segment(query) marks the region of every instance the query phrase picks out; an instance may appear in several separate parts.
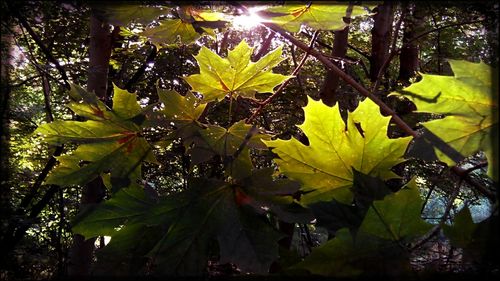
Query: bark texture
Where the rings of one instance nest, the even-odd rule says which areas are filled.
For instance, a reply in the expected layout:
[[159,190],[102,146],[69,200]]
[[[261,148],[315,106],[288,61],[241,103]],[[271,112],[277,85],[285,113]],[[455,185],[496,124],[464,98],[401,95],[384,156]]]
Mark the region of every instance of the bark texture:
[[[331,54],[336,64],[340,68],[345,71],[341,60],[346,57],[348,47],[348,43],[349,25],[351,21],[351,15],[353,6],[349,5],[346,12],[346,17],[344,17],[344,21],[347,25],[344,29],[334,32],[334,40],[333,49]],[[327,105],[332,106],[339,100],[339,96],[336,93],[339,86],[340,78],[335,72],[327,68],[327,72],[320,93],[321,100]]]
[[[331,70],[328,70],[325,77],[320,93],[321,100],[327,105],[332,106],[338,101],[339,97],[336,93],[339,86],[340,78],[336,73]],[[340,68],[344,70],[343,65],[340,60],[346,56],[348,45],[348,36],[349,28],[348,26],[342,30],[333,32],[335,33],[333,50],[331,54],[335,61],[335,64]]]
[[376,15],[374,17],[374,25],[371,31],[372,35],[372,44],[370,64],[370,78],[373,83],[377,80],[378,74],[388,55],[389,50],[391,41],[392,28],[393,18],[393,8],[394,4],[389,1],[385,1],[383,4],[378,6]]
[[418,71],[419,56],[419,49],[418,40],[411,40],[418,34],[422,32],[422,28],[424,21],[424,11],[418,5],[408,6],[407,16],[404,24],[405,28],[403,36],[403,43],[399,57],[400,65],[398,80],[408,85],[410,79],[415,75],[416,71]]

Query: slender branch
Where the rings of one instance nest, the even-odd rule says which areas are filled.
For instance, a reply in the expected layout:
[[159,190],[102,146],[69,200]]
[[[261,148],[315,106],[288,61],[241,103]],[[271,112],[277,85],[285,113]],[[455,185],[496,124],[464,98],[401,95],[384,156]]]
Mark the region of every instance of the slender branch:
[[57,147],[56,148],[52,156],[50,157],[45,166],[41,172],[38,176],[33,185],[29,188],[30,192],[29,194],[25,196],[21,202],[20,207],[22,209],[28,207],[31,202],[36,195],[37,195],[38,191],[49,172],[50,172],[57,162],[55,157],[60,156],[63,150],[63,146],[62,145]]
[[[392,117],[392,121],[406,133],[415,138],[419,138],[421,134],[414,130],[403,120],[397,115],[395,111],[388,106],[381,100],[365,88],[351,77],[340,69],[326,57],[318,51],[312,48],[310,48],[302,42],[291,35],[279,26],[273,23],[267,22],[261,23],[261,24],[276,32],[296,46],[309,53],[333,71],[348,84],[350,85],[360,93],[370,99],[376,104],[377,104],[382,112],[383,113]],[[452,165],[451,170],[473,186],[484,195],[493,201],[497,198],[493,195],[477,182],[475,182],[465,174],[461,174],[461,168]],[[238,6],[244,10],[246,9],[242,4]]]
[[52,122],[55,120],[54,119],[50,103],[50,91],[51,93],[50,84],[48,78],[47,79],[46,75],[41,75],[42,77],[42,81],[43,85],[42,86],[44,98],[44,105],[46,113],[47,122]]
[[230,31],[228,29],[224,34],[221,42],[219,46],[218,55],[221,55],[223,50],[225,50],[227,47],[227,43]]
[[[348,84],[350,85],[359,92],[363,95],[371,99],[374,103],[378,105],[383,113],[391,116],[394,122],[408,134],[414,137],[418,137],[419,133],[415,131],[404,121],[397,115],[395,111],[388,106],[381,100],[370,92],[351,77],[340,69],[326,57],[316,50],[314,49],[309,49],[310,54],[316,58],[333,71]],[[279,34],[293,44],[305,51],[308,51],[309,47],[288,33],[276,24],[266,22],[262,24]]]
[[35,79],[40,77],[42,75],[36,75],[31,77],[30,77],[16,84],[10,85],[11,88],[19,87]]
[[55,58],[36,33],[31,27],[25,18],[15,9],[10,2],[7,2],[9,9],[13,14],[19,21],[22,26],[27,30],[30,35],[40,48],[40,49],[44,54],[49,62],[53,63],[59,72],[63,79],[67,89],[70,89],[69,79],[64,69]]
[[[292,61],[294,65],[294,68],[297,68],[298,64],[295,51],[295,47],[293,44],[291,47],[291,51]],[[302,90],[304,93],[304,89],[301,77],[297,74],[296,77],[297,81],[299,86]]]
[[[245,123],[249,124],[250,123],[251,123],[267,104],[269,104],[275,97],[279,95],[284,88],[290,83],[291,79],[289,79],[280,85],[280,86],[272,95],[262,102],[258,109],[252,114],[252,116],[247,119]],[[292,73],[292,76],[296,76],[304,64],[307,59],[309,55],[311,50],[313,50],[313,46],[316,40],[316,38],[319,32],[317,31],[316,31],[313,36],[311,41],[308,47],[303,51],[307,51],[299,64],[294,70]]]
[[348,43],[348,47],[362,56],[369,60],[370,60],[370,56],[366,53],[362,51],[354,46]]
[[406,9],[403,9],[403,11],[399,19],[396,24],[394,35],[392,39],[392,42],[389,55],[384,62],[378,72],[377,77],[374,83],[371,91],[376,93],[379,85],[382,79],[382,77],[390,63],[395,56],[401,50],[396,50],[396,46],[399,35],[399,32],[403,21],[406,15]]
[[419,39],[431,33],[435,32],[451,27],[467,25],[477,23],[482,23],[484,22],[484,18],[480,20],[468,21],[450,24],[435,28],[428,31],[422,33],[409,40],[407,43],[410,43]]
[[142,76],[145,72],[146,69],[150,63],[153,63],[157,55],[157,49],[155,45],[151,44],[152,47],[150,52],[146,58],[146,59],[139,69],[137,70],[133,76],[127,83],[124,87],[128,90],[126,91],[132,92],[133,90],[132,88],[134,84],[138,82],[138,81]]

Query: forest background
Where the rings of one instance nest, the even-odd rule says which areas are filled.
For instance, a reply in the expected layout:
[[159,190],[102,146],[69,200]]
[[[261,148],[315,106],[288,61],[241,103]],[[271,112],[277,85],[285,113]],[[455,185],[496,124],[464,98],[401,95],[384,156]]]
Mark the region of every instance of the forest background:
[[99,3],[76,1],[1,1],[2,28],[0,212],[2,256],[0,275],[3,280],[33,280],[90,276],[116,277],[178,275],[219,277],[245,275],[363,277],[381,276],[419,278],[432,274],[498,274],[498,73],[498,5],[495,1],[441,2],[287,2],[149,2]]

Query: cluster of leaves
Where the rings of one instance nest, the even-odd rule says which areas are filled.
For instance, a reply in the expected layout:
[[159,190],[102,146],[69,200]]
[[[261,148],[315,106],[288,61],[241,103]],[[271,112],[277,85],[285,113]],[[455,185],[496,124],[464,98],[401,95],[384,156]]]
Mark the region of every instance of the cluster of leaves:
[[[184,78],[194,91],[181,95],[174,91],[156,88],[163,106],[154,105],[144,108],[138,104],[136,95],[114,87],[113,109],[108,108],[92,94],[75,85],[71,92],[74,101],[69,104],[70,109],[87,121],[58,121],[41,126],[37,130],[52,144],[71,142],[80,144],[76,150],[58,158],[59,163],[46,182],[61,185],[82,185],[101,175],[110,189],[110,199],[88,209],[75,219],[73,230],[87,237],[111,236],[111,242],[98,253],[98,264],[108,275],[111,267],[115,274],[157,273],[162,274],[195,275],[203,273],[210,258],[215,255],[221,263],[230,262],[247,272],[265,274],[279,257],[278,241],[284,236],[274,222],[278,220],[290,223],[309,223],[315,218],[318,226],[325,227],[333,238],[314,250],[302,261],[287,267],[292,273],[305,270],[314,274],[333,276],[350,276],[366,272],[393,269],[400,271],[408,270],[410,245],[432,227],[420,218],[422,202],[414,179],[393,193],[383,181],[397,177],[390,169],[404,160],[411,137],[392,139],[386,135],[391,117],[383,117],[375,103],[367,98],[343,121],[338,106],[330,107],[310,98],[305,109],[305,122],[299,126],[309,140],[307,146],[296,139],[284,140],[276,139],[242,120],[233,123],[227,128],[201,121],[208,104],[238,98],[255,99],[255,93],[272,93],[275,87],[292,77],[271,72],[282,61],[281,46],[254,63],[250,59],[254,49],[242,40],[224,59],[203,46],[196,57],[201,72]],[[481,149],[485,151],[490,161],[495,150],[488,137],[498,130],[497,109],[489,95],[491,84],[488,66],[460,61],[451,61],[454,77],[427,75],[401,93],[414,101],[420,111],[445,114],[445,118],[428,122],[424,126],[460,154],[467,155]],[[215,178],[190,177],[186,190],[162,197],[140,185],[142,161],[155,162],[150,143],[142,136],[143,129],[154,124],[169,128],[168,142],[180,139],[191,160],[190,170],[194,171],[199,164],[215,159],[224,166],[224,176]],[[335,30],[344,27],[341,17],[332,17],[331,13],[344,15],[345,5],[326,7],[292,5],[269,8],[263,13],[292,33],[304,23],[315,29]],[[200,33],[195,26],[201,21],[217,21],[221,18],[183,7],[177,12],[179,19],[167,20],[161,25],[144,31],[154,43],[172,43],[179,38],[184,42],[195,40]],[[264,150],[269,147],[276,154],[275,162],[284,178],[276,177],[273,168],[256,169],[253,165],[250,150]],[[447,164],[457,163],[442,148],[436,148],[436,156]],[[447,231],[453,241],[461,241],[454,230],[459,221]],[[352,15],[368,14],[363,10],[350,8]],[[144,10],[154,18],[159,15],[154,11]]]

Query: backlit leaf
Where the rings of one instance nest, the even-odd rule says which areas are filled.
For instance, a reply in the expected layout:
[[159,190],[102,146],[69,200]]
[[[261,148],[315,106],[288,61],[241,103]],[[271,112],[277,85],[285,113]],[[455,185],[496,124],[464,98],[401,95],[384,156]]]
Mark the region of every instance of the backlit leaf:
[[282,47],[277,48],[256,62],[251,62],[250,57],[254,50],[243,40],[234,49],[229,51],[228,58],[222,58],[204,46],[195,57],[200,68],[200,74],[195,74],[184,78],[192,88],[192,90],[203,94],[205,102],[216,100],[222,100],[226,95],[231,93],[237,95],[250,98],[254,98],[255,93],[261,93],[272,92],[275,87],[291,77],[288,76],[272,73],[272,68],[282,61]]
[[118,3],[109,4],[103,3],[99,3],[99,5],[95,5],[95,8],[101,12],[108,22],[114,25],[127,26],[131,21],[135,20],[143,24],[147,24],[156,19],[160,15],[168,13],[167,9],[163,7],[144,6],[139,4],[131,3],[125,3],[122,2]]
[[82,121],[57,121],[39,126],[36,132],[44,136],[45,141],[54,144],[59,144],[71,142],[82,144],[71,153],[57,157],[59,164],[47,177],[46,183],[64,186],[71,185],[82,185],[92,180],[103,173],[110,173],[110,182],[114,191],[127,186],[140,177],[141,165],[143,161],[156,162],[149,144],[141,135],[142,128],[138,125],[144,122],[137,122],[137,117],[142,115],[144,111],[137,102],[137,94],[129,93],[114,86],[113,109],[108,109],[93,93],[89,93],[74,84],[71,91],[74,101],[69,106],[75,113],[92,120]]
[[[292,32],[299,32],[301,26],[306,25],[317,30],[342,30],[347,25],[342,19],[348,15],[348,12],[347,12],[349,5],[345,4],[331,3],[313,3],[309,5],[299,4],[286,4],[283,6],[277,6],[268,8],[260,13],[263,16],[267,18],[272,22],[278,24],[286,30]],[[354,5],[350,14],[350,18],[358,16],[367,15],[371,12],[360,6]]]
[[[342,203],[350,204],[352,200],[352,194],[350,190],[353,184],[353,168],[365,174],[386,179],[396,176],[390,169],[395,165],[403,161],[402,157],[410,140],[410,137],[391,139],[387,138],[387,130],[390,118],[381,115],[378,107],[369,98],[360,103],[356,111],[348,113],[347,125],[343,122],[337,105],[332,108],[309,98],[308,105],[304,108],[305,114],[305,122],[299,126],[309,139],[309,146],[304,145],[296,139],[285,140],[263,141],[280,157],[275,160],[279,167],[280,171],[289,177],[302,183],[304,191],[310,191],[301,198],[301,202],[308,204],[319,201],[327,201],[334,198]],[[357,129],[356,122],[361,127],[362,133]]]
[[498,106],[492,96],[492,80],[494,69],[483,63],[473,63],[465,61],[449,60],[450,65],[455,75],[449,76],[422,74],[422,80],[405,88],[402,94],[415,103],[419,112],[425,112],[438,113],[446,116],[442,119],[433,120],[422,123],[425,127],[442,140],[453,149],[460,153],[462,157],[454,157],[447,153],[445,148],[435,145],[435,150],[439,159],[447,164],[452,165],[466,157],[471,155],[480,150],[484,151],[488,160],[488,174],[496,179],[499,175],[493,175],[494,167],[497,167],[498,151]]
[[165,44],[170,45],[180,42],[184,44],[189,44],[200,38],[204,34],[215,35],[214,30],[217,28],[223,28],[225,23],[223,14],[207,10],[200,10],[196,9],[192,6],[182,6],[177,8],[177,13],[180,17],[176,19],[165,19],[160,21],[160,25],[148,28],[140,34],[146,37],[153,43],[160,47],[160,44]]
[[83,235],[86,239],[97,236],[102,235],[112,236],[116,232],[115,228],[122,226],[126,222],[130,224],[141,222],[147,217],[150,210],[153,206],[155,202],[149,199],[142,188],[136,184],[119,191],[110,199],[99,205],[94,211],[87,215],[83,215],[76,220],[72,229],[74,232]]

